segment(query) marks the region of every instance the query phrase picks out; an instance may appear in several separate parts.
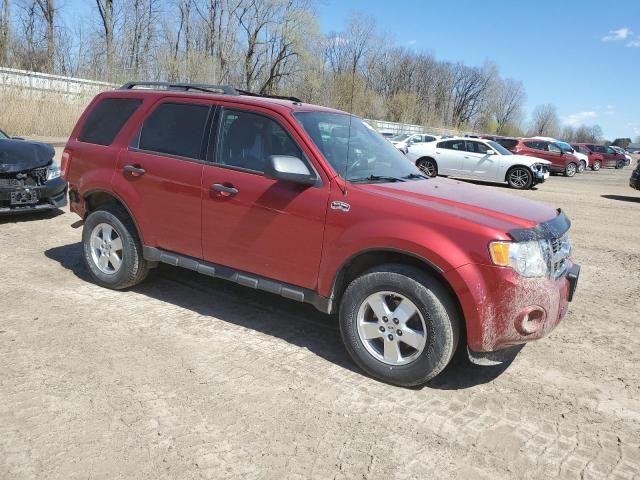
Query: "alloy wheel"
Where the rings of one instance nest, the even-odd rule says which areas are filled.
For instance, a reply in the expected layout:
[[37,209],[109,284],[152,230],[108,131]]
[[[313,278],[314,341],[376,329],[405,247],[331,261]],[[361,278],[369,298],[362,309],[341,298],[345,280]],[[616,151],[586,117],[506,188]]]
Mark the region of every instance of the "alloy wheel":
[[357,316],[357,329],[359,337],[367,351],[376,359],[388,365],[396,366],[409,364],[421,355],[425,348],[427,341],[427,332],[425,320],[415,304],[405,296],[396,292],[388,291],[379,291],[366,298],[360,307]]
[[419,167],[419,168],[423,173],[429,177],[435,177],[436,175],[436,169],[435,164],[432,162],[434,161],[427,160],[420,162]]
[[123,247],[122,240],[113,227],[106,223],[100,223],[93,228],[90,235],[90,240],[91,256],[94,263],[99,270],[103,273],[111,275],[117,273],[122,264],[123,256]]
[[516,168],[511,171],[509,178],[509,183],[513,186],[517,188],[524,188],[528,183],[530,174],[526,169],[520,168]]

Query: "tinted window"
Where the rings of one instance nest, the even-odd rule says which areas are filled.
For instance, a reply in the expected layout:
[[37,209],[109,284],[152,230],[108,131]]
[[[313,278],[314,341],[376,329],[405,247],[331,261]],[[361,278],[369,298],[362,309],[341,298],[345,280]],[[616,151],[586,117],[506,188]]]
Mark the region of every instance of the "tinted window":
[[466,151],[465,140],[451,140],[443,142],[442,142],[438,144],[439,149],[440,148],[449,149],[462,151]]
[[155,109],[144,122],[140,136],[139,147],[142,150],[197,159],[201,159],[202,141],[210,107],[205,105],[168,103],[164,103]]
[[425,142],[432,142],[432,141],[436,140],[436,138],[432,136],[425,136],[424,141]]
[[549,152],[557,153],[561,153],[562,152],[561,148],[557,145],[552,143],[547,143],[546,145]]
[[538,150],[546,150],[543,143],[542,142],[530,141],[528,142],[524,142],[524,143],[526,147]]
[[224,111],[221,121],[217,161],[221,164],[262,172],[263,173],[268,156],[279,155],[293,156],[302,159],[303,155],[301,151],[291,138],[277,122],[264,116],[246,112]]
[[609,147],[606,148],[606,153],[610,154],[614,154],[614,156],[617,152],[613,149]]
[[78,140],[82,142],[103,145],[110,145],[122,127],[141,104],[143,100],[137,99],[123,99],[109,98],[101,100],[89,114],[83,126],[79,135]]

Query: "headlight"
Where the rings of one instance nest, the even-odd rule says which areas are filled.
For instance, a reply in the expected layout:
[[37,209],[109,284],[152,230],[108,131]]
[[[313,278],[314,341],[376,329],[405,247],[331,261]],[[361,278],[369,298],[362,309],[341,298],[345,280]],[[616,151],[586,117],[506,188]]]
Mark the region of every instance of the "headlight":
[[503,241],[495,241],[490,243],[489,248],[492,260],[494,264],[499,266],[510,267],[524,277],[545,277],[549,275],[549,243],[544,241],[509,242]]
[[48,167],[47,176],[47,181],[60,177],[61,173],[60,167],[56,165],[52,165]]

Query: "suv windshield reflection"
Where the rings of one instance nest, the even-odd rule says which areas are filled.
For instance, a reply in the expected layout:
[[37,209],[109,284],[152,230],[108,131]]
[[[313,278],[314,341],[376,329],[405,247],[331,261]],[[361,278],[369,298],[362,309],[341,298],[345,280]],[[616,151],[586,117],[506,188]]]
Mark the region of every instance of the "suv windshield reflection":
[[324,112],[296,112],[294,115],[317,147],[338,175],[351,182],[359,181],[384,182],[411,179],[420,179],[425,178],[413,164],[389,142],[367,124],[358,118],[344,114]]

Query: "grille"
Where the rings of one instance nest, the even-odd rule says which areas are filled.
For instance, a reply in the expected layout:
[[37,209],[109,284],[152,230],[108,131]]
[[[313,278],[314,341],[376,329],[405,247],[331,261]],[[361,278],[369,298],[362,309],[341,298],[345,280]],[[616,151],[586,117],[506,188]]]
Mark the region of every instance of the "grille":
[[0,173],[0,188],[29,187],[34,187],[44,185],[47,177],[47,166],[21,172],[7,173]]
[[571,246],[569,242],[568,235],[566,233],[560,237],[551,240],[552,258],[552,274],[554,278],[559,278],[567,269],[568,259],[571,253]]

